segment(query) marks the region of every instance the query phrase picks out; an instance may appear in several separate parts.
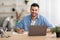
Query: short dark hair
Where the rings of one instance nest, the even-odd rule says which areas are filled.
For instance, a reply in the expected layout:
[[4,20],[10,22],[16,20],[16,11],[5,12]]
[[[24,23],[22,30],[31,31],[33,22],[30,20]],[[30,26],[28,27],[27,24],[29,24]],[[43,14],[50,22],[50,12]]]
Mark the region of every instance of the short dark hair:
[[31,6],[38,7],[39,9],[39,5],[36,3],[34,3],[30,6],[33,7]]

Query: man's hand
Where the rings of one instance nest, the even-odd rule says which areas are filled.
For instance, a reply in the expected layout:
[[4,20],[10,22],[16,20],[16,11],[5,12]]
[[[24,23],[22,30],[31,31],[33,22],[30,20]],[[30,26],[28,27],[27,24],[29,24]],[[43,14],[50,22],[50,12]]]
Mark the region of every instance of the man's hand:
[[51,31],[51,29],[47,29],[47,33],[50,33]]
[[18,34],[23,34],[24,30],[25,29],[16,29],[16,32],[20,33]]

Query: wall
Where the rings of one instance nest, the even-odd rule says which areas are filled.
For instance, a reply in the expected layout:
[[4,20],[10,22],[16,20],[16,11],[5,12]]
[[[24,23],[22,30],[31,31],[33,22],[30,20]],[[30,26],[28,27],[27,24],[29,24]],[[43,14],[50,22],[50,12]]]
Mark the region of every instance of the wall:
[[54,26],[58,26],[56,25],[60,26],[60,0],[38,0],[38,2],[40,5],[40,13],[46,17],[47,19],[47,21],[48,19],[50,23],[51,22]]
[[51,13],[51,19],[54,25],[59,25],[60,27],[60,0],[51,0],[52,5],[51,3],[51,10],[52,8]]
[[0,0],[0,12],[12,12],[12,8],[15,7],[16,7],[15,3],[16,5],[16,0]]

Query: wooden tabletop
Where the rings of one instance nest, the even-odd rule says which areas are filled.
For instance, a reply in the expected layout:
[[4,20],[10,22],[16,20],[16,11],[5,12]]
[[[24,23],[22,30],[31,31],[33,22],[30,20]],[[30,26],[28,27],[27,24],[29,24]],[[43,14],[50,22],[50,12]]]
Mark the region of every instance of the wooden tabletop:
[[52,36],[56,34],[47,33],[47,35],[45,36],[29,36],[26,34],[21,34],[15,35],[14,33],[14,35],[10,32],[6,33],[11,37],[5,38],[0,38],[0,40],[60,40],[60,38],[56,38],[56,36]]

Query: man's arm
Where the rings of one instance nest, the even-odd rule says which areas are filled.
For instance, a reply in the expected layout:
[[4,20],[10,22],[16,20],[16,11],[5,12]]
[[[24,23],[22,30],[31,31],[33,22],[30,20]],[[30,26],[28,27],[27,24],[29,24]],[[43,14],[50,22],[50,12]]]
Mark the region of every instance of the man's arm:
[[23,26],[24,28],[24,20],[21,20],[17,25],[16,23],[16,27],[15,31],[18,33],[22,34],[24,31]]
[[46,19],[47,18],[43,18],[44,25],[48,26],[47,27],[47,33],[51,32],[51,28],[53,27],[52,24],[49,23]]

